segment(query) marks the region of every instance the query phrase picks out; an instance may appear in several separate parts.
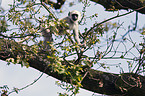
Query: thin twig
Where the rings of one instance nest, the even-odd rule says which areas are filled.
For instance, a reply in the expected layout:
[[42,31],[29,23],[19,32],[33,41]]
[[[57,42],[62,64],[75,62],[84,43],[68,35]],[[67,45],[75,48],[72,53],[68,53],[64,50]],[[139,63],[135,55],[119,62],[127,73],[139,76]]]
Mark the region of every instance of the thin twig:
[[90,28],[91,29],[87,31],[85,35],[86,36],[96,27],[104,23],[114,19],[120,17],[127,15],[134,12],[135,11],[131,11],[126,13],[125,13],[121,15],[118,15],[108,19],[103,21],[99,23],[94,25],[94,26]]
[[[42,74],[35,80],[31,83],[22,88],[16,90],[20,91],[27,88],[35,83],[42,77],[44,73],[40,73]],[[8,93],[8,95],[9,95],[14,92],[17,92],[14,90]]]
[[51,16],[57,21],[58,20],[56,16],[54,16],[54,13],[50,10],[51,9],[47,7],[44,2],[41,2],[41,4],[50,14],[51,12]]

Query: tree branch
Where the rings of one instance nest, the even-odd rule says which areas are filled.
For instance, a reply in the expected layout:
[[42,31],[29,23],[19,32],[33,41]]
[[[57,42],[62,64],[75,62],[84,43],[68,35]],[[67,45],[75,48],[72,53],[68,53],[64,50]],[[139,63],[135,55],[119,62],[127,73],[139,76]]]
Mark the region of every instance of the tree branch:
[[[127,10],[131,9],[143,14],[145,14],[145,5],[144,7],[145,3],[145,2],[142,1],[144,0],[90,0],[90,1],[100,4],[106,8],[106,11],[114,11],[121,10],[122,9]],[[41,2],[45,2],[45,3],[50,5],[56,9],[60,9],[64,4],[66,1],[67,0],[57,0],[57,2],[56,3],[51,1],[52,0],[40,0]]]
[[57,2],[56,3],[51,0],[40,0],[41,2],[45,2],[45,3],[50,5],[56,9],[60,9],[65,2],[67,0],[57,0]]
[[[98,71],[93,69],[85,68],[84,69],[81,73],[83,77],[83,81],[81,82],[82,86],[82,88],[96,93],[111,95],[116,95],[114,94],[120,95],[135,96],[134,94],[136,94],[140,96],[143,94],[145,94],[145,77],[143,77],[143,76],[131,73],[119,74],[108,73],[100,71]],[[11,41],[0,39],[0,47],[1,45],[0,52],[0,59],[6,61],[6,59],[11,58],[17,58],[17,55],[21,54],[25,54],[25,52],[30,53],[29,51],[25,50],[20,50],[22,46],[22,45],[18,43],[11,40]],[[51,76],[62,81],[64,81],[70,83],[71,81],[71,77],[70,77],[65,74],[60,74],[56,72],[52,72],[51,68],[42,60],[40,60],[39,55],[38,53],[37,55],[30,56],[32,57],[27,61],[29,63],[30,67],[34,68]],[[15,49],[15,51],[11,53],[11,49]],[[28,48],[26,49],[31,49],[31,47],[27,46]],[[66,64],[66,62],[61,62],[64,64]],[[45,57],[46,56],[42,57],[45,58]]]
[[90,0],[96,3],[98,3],[105,7],[107,11],[112,11],[124,9],[126,10],[130,9],[134,10],[143,14],[145,14],[145,5],[144,7],[145,3],[145,2],[142,1],[144,0],[104,0],[106,1],[102,0]]

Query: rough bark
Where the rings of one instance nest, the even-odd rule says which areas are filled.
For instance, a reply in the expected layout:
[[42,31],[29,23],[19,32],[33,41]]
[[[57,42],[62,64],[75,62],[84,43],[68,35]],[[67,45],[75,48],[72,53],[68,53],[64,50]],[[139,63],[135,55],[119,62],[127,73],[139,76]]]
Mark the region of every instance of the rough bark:
[[145,14],[145,1],[141,0],[90,0],[92,1],[100,4],[106,8],[106,10],[110,11],[114,11],[114,8],[116,10],[117,9],[121,10],[119,9],[125,9],[126,10],[131,9],[139,12],[143,14]]
[[[124,9],[126,10],[131,9],[139,12],[143,14],[145,14],[145,1],[141,0],[90,0],[90,1],[100,4],[105,7],[107,11],[114,11]],[[46,3],[47,4],[48,4],[52,6],[56,9],[60,9],[64,4],[66,0],[57,0],[57,2],[53,2],[49,0],[40,0]]]
[[[96,93],[119,96],[121,95],[130,96],[143,96],[144,93],[145,95],[145,77],[137,74],[130,73],[118,74],[108,73],[92,69],[87,69],[89,70],[84,69],[86,70],[82,71],[82,76],[84,76],[84,78],[82,82],[82,88]],[[1,39],[0,40],[0,46],[1,44],[0,51],[0,59],[6,61],[6,59],[11,58],[16,58],[18,54],[24,55],[29,53],[29,51],[25,50],[26,51],[22,50],[21,44],[18,44],[17,42]],[[42,59],[41,61],[38,55],[33,55],[35,56],[31,56],[31,58],[27,61],[31,67],[36,69],[47,74],[48,75],[58,79],[62,81],[69,82],[67,83],[71,82],[71,81],[70,77],[69,77],[64,74],[60,74],[56,72],[52,72],[50,68],[51,67],[46,67],[45,61],[44,63]],[[11,49],[15,50],[12,53]],[[64,64],[66,63],[64,62],[63,62]],[[45,54],[44,57],[45,59]],[[28,47],[29,49],[29,46]]]
[[57,0],[57,2],[53,2],[52,0],[40,0],[41,2],[45,2],[45,3],[50,5],[56,9],[60,9],[65,2],[67,0]]

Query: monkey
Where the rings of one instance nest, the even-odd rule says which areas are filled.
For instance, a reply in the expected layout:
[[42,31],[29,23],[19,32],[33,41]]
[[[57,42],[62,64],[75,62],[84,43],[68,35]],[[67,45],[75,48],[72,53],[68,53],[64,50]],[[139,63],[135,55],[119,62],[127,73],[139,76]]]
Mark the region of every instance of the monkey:
[[[45,31],[43,27],[42,30],[42,34],[44,38],[44,46],[48,49],[51,47],[49,46],[48,46],[47,42],[53,42],[52,33],[54,33],[56,35],[65,35],[65,32],[71,33],[70,32],[72,29],[73,31],[74,38],[78,45],[81,45],[79,37],[78,26],[79,26],[78,22],[81,18],[81,13],[78,11],[74,10],[70,12],[69,11],[68,16],[58,20],[57,24],[54,24],[54,22],[49,22],[49,24],[51,27],[47,28],[47,31],[45,28]],[[64,24],[63,23],[67,24],[65,26],[60,24]],[[52,31],[58,31],[58,34],[55,32]],[[54,28],[51,28],[52,26]]]
[[42,34],[44,38],[43,44],[44,44],[45,49],[48,49],[48,51],[51,47],[47,44],[48,42],[51,43],[53,42],[52,34],[49,29],[41,28]]
[[[74,10],[70,12],[69,12],[67,17],[66,17],[60,20],[63,20],[68,26],[67,25],[66,30],[69,34],[72,29],[73,31],[73,33],[75,41],[79,44],[77,45],[81,45],[79,37],[78,28],[78,24],[79,26],[78,22],[81,18],[81,13],[78,11]],[[61,33],[65,30],[60,30],[59,33]]]

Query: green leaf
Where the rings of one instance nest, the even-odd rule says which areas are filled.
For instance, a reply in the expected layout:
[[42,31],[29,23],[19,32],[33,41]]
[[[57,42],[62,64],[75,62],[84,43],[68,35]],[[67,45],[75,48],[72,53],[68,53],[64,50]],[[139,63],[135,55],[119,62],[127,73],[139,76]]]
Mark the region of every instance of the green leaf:
[[144,31],[140,34],[145,35],[145,31]]

